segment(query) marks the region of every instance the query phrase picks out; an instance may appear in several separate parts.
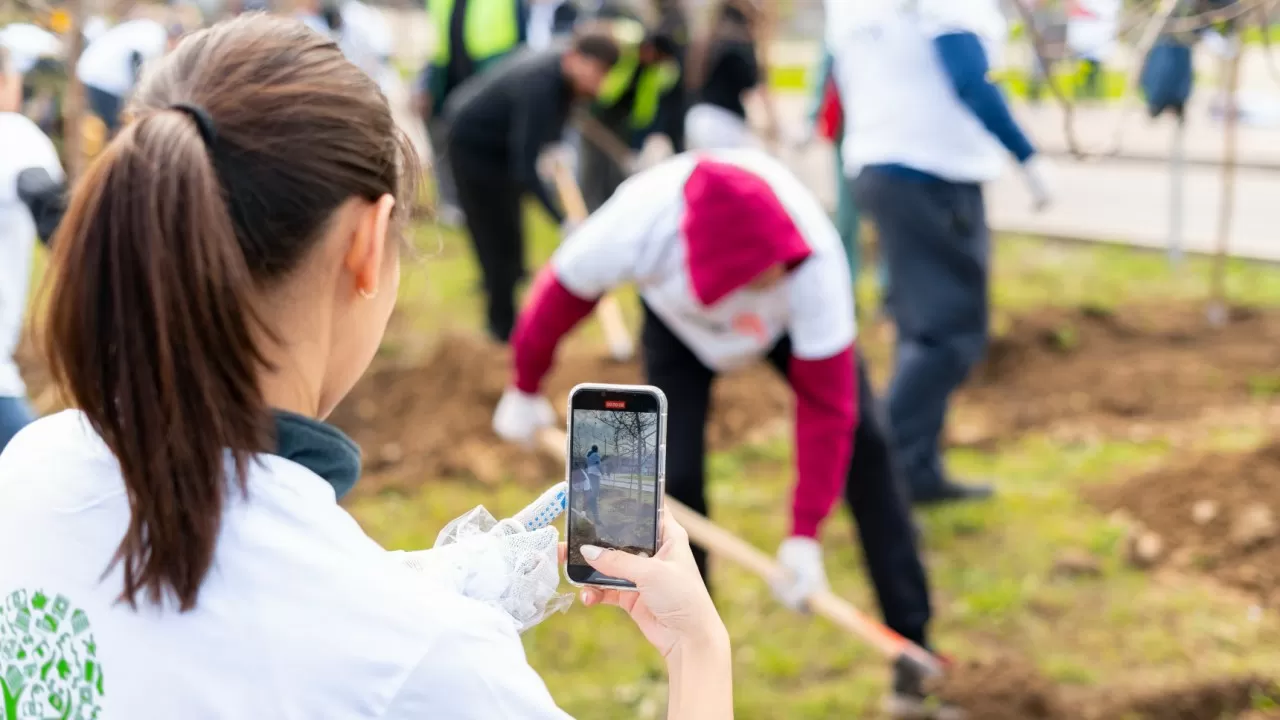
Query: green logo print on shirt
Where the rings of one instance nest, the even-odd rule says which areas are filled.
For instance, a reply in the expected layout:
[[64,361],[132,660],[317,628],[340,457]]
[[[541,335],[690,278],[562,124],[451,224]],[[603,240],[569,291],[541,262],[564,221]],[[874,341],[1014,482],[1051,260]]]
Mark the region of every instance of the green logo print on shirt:
[[98,720],[103,693],[103,677],[87,615],[62,595],[50,596],[42,591],[16,590],[0,599],[0,692],[3,696],[3,720]]

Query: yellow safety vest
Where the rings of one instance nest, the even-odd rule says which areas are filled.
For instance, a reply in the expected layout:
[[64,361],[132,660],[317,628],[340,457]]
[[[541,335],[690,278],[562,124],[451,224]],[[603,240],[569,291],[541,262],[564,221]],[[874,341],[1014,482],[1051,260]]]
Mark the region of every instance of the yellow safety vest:
[[[468,0],[463,25],[465,52],[473,61],[481,61],[508,52],[519,43],[519,21],[517,3],[513,0]],[[455,0],[427,0],[427,8],[436,32],[436,41],[432,61],[438,65],[447,64],[451,55],[450,38],[450,28]]]
[[645,34],[643,25],[635,20],[619,19],[610,23],[613,35],[621,51],[619,60],[606,75],[596,102],[600,107],[611,107],[618,103],[629,87],[635,84],[635,93],[630,120],[631,128],[635,130],[645,129],[651,125],[656,117],[661,97],[679,82],[680,72],[678,64],[672,59],[654,65],[640,66],[639,49]]

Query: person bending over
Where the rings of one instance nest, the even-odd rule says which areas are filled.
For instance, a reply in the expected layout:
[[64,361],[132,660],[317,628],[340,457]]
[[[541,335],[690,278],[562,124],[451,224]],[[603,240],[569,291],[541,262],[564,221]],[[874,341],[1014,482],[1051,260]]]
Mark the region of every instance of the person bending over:
[[[626,181],[611,200],[564,242],[537,278],[513,335],[513,378],[494,415],[494,428],[501,437],[529,443],[551,410],[539,392],[560,340],[588,314],[601,296],[623,285],[635,284],[643,305],[642,348],[647,382],[664,390],[669,404],[666,465],[667,493],[705,515],[705,436],[712,386],[717,374],[765,359],[791,384],[796,399],[795,432],[796,482],[791,500],[790,535],[778,549],[778,560],[791,579],[774,587],[781,600],[795,609],[826,583],[819,529],[842,491],[854,515],[867,566],[888,626],[920,645],[927,645],[926,629],[931,615],[927,583],[905,494],[897,478],[885,425],[879,416],[865,370],[856,360],[853,294],[844,249],[820,202],[786,168],[759,149],[680,154]],[[915,707],[925,698],[920,677],[899,668],[891,701]],[[700,571],[707,578],[707,553],[695,547]]]
[[[564,719],[542,681],[527,663],[513,617],[450,585],[430,581],[368,537],[337,501],[360,475],[360,452],[344,434],[322,422],[364,371],[376,352],[394,305],[399,271],[398,205],[415,170],[410,149],[374,80],[344,58],[337,44],[291,18],[246,14],[190,36],[148,75],[129,106],[130,121],[78,181],[56,240],[45,329],[51,372],[76,408],[29,424],[0,455],[0,546],[22,550],[0,553],[0,589],[6,620],[24,629],[14,640],[33,657],[61,659],[41,683],[64,693],[26,694],[31,717],[192,718]],[[600,571],[636,581],[639,593],[586,591],[586,604],[622,604],[664,656],[672,674],[672,717],[687,720],[732,717],[728,636],[700,582],[683,530],[670,523],[654,559],[585,548]],[[0,653],[0,677],[25,683],[28,666]]]
[[588,26],[576,34],[571,44],[542,51],[523,50],[502,61],[497,68],[472,80],[454,94],[444,109],[450,131],[448,150],[461,208],[482,274],[487,306],[487,327],[493,339],[506,343],[515,322],[515,290],[524,272],[524,235],[522,198],[530,192],[557,224],[565,221],[561,209],[538,174],[537,161],[542,150],[561,140],[573,103],[596,97],[607,72],[619,60],[618,46],[607,32]]

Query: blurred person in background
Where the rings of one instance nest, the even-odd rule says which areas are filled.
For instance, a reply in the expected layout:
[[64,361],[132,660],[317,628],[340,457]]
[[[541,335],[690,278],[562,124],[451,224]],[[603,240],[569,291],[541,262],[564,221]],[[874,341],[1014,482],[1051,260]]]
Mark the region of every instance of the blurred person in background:
[[887,266],[891,291],[889,310],[897,326],[896,364],[888,400],[893,435],[915,503],[926,503],[985,498],[993,492],[990,487],[957,483],[945,473],[941,457],[941,436],[950,396],[984,354],[987,345],[990,235],[985,214],[982,184],[1000,176],[1006,152],[1017,161],[1037,210],[1050,202],[1044,162],[1014,119],[1000,92],[988,79],[992,56],[1006,43],[1006,25],[996,0],[879,0],[861,3],[826,0],[827,40],[845,112],[842,149],[845,173],[852,179],[856,205],[873,220]]
[[108,28],[85,47],[77,63],[75,71],[83,85],[89,110],[103,122],[109,134],[114,134],[120,128],[122,111],[126,101],[139,80],[144,66],[164,55],[185,31],[180,24],[167,25],[159,20],[146,17],[138,17]]
[[462,225],[464,217],[450,165],[447,142],[448,126],[443,117],[443,110],[450,97],[472,77],[484,74],[525,43],[529,20],[527,0],[428,0],[427,9],[434,32],[434,43],[429,61],[418,77],[415,106],[425,124],[432,151],[432,164],[438,199],[437,213],[442,222],[451,226]]
[[810,73],[811,95],[808,116],[808,132],[811,136],[816,135],[833,144],[836,161],[835,167],[837,203],[835,224],[849,260],[850,273],[856,287],[860,263],[860,217],[845,173],[841,147],[844,134],[844,109],[840,98],[838,85],[832,71],[834,62],[830,52],[824,47],[817,65]]
[[54,132],[60,123],[58,115],[60,90],[66,86],[66,69],[62,59],[64,52],[62,39],[53,32],[33,23],[13,23],[0,28],[0,48],[8,52],[10,68],[22,76],[21,112],[34,119],[44,132]]
[[387,81],[387,74],[390,70],[393,41],[390,28],[380,10],[357,0],[307,0],[299,9],[299,18],[311,28],[334,39],[348,58],[382,85]]
[[[191,35],[150,73],[129,104],[130,121],[81,177],[56,240],[45,329],[49,367],[75,408],[30,424],[0,455],[0,544],[24,551],[0,553],[0,596],[29,633],[15,639],[20,650],[61,658],[46,687],[76,689],[76,693],[27,693],[21,717],[203,718],[566,719],[527,660],[512,616],[449,585],[432,581],[371,540],[337,501],[361,474],[359,448],[324,420],[374,358],[394,306],[399,275],[400,223],[413,167],[412,152],[375,83],[345,58],[335,43],[289,18],[246,15]],[[668,521],[658,555],[646,559],[587,546],[582,555],[603,573],[633,580],[639,592],[583,590],[584,605],[621,605],[664,658],[671,677],[669,717],[675,720],[726,720],[732,716],[731,659],[727,633],[700,581],[682,528]],[[18,669],[7,652],[0,662],[11,682]]]
[[758,0],[721,0],[715,11],[710,30],[692,45],[686,64],[685,82],[690,105],[685,118],[685,137],[689,149],[707,149],[741,147],[755,143],[747,122],[746,97],[754,92],[760,95],[767,115],[766,138],[772,143],[776,142],[778,129],[776,113],[767,89],[767,69],[760,63],[766,52],[758,46],[763,13]]
[[1078,92],[1080,97],[1091,99],[1102,99],[1105,91],[1103,84],[1105,64],[1117,48],[1117,37],[1122,0],[1067,0],[1066,42],[1071,53],[1083,66]]
[[[675,6],[652,27],[646,26],[638,13],[622,4],[605,3],[595,16],[608,25],[621,51],[620,59],[611,70],[596,100],[590,107],[590,114],[599,130],[612,136],[616,142],[611,144],[638,152],[653,134],[666,135],[676,153],[684,150],[684,88],[682,82],[682,59],[685,53],[687,22],[679,8]],[[634,168],[624,166],[619,158],[593,141],[591,133],[584,133],[579,151],[579,183],[588,209],[594,211],[604,204]]]
[[446,145],[468,234],[481,269],[486,302],[486,325],[491,338],[504,344],[509,338],[516,319],[516,286],[524,275],[524,225],[522,199],[530,193],[557,225],[565,222],[564,213],[537,171],[540,153],[561,140],[573,105],[598,97],[606,75],[619,60],[619,48],[607,30],[594,24],[580,26],[571,44],[540,51],[526,49],[508,58],[491,71],[468,82],[452,96],[443,113],[449,132]]
[[529,10],[527,37],[528,45],[534,49],[544,49],[550,46],[553,40],[571,35],[574,27],[578,21],[580,12],[575,0],[532,0]]
[[54,33],[33,23],[13,23],[0,27],[0,47],[8,51],[11,70],[24,75],[33,69],[40,59],[55,58],[63,53],[63,44],[60,38]]
[[14,358],[24,323],[33,250],[37,239],[48,242],[59,219],[65,180],[54,144],[33,122],[20,113],[22,98],[22,76],[6,50],[0,46],[0,452],[23,427],[35,419],[26,399],[26,389]]

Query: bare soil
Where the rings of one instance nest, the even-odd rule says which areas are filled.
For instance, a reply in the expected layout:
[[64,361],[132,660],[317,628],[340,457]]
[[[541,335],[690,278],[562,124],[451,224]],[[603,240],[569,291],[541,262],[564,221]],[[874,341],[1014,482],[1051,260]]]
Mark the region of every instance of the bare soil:
[[1244,454],[1213,454],[1168,464],[1160,469],[1117,484],[1086,489],[1086,497],[1106,512],[1120,511],[1133,520],[1134,533],[1155,533],[1160,539],[1161,552],[1147,563],[1153,566],[1172,565],[1181,569],[1206,573],[1234,587],[1253,593],[1273,606],[1280,602],[1280,503],[1280,442]]
[[1275,682],[1255,677],[1229,678],[1194,682],[1190,684],[1135,690],[1113,689],[1072,694],[1064,691],[1037,672],[1026,662],[1014,657],[1004,657],[982,662],[971,662],[953,668],[936,689],[940,698],[966,711],[969,720],[1210,720],[1263,718],[1251,709],[1260,697],[1275,698],[1278,689]]
[[1209,327],[1200,306],[1183,304],[1151,307],[1129,307],[1116,311],[1094,308],[1046,309],[1015,317],[1007,330],[993,339],[985,359],[962,390],[949,432],[952,443],[987,445],[1034,430],[1090,434],[1126,438],[1145,428],[1198,420],[1223,409],[1275,407],[1280,396],[1280,311],[1235,309],[1224,327]]
[[[476,337],[458,335],[444,338],[424,362],[408,367],[378,362],[332,415],[331,421],[353,437],[365,452],[366,473],[355,492],[415,488],[427,479],[463,476],[491,484],[508,478],[538,484],[564,475],[563,461],[501,441],[491,430],[492,413],[510,379],[510,360],[508,350]],[[790,393],[783,381],[763,365],[725,376],[716,383],[706,440],[713,449],[730,448],[779,430],[778,420],[790,418]],[[619,363],[604,357],[564,353],[545,383],[551,402],[563,413],[569,390],[579,382],[643,383],[643,372],[638,361]]]

